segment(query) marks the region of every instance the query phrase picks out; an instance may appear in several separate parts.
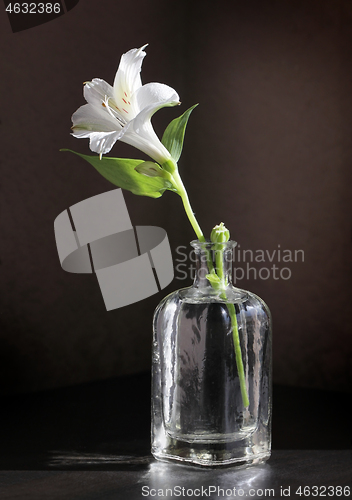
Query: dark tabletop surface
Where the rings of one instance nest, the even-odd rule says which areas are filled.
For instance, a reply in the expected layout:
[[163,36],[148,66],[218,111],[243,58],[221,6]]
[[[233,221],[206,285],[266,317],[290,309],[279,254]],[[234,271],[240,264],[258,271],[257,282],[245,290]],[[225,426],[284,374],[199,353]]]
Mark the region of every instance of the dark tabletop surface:
[[131,376],[32,394],[20,394],[3,397],[0,423],[0,499],[97,499],[188,498],[305,498],[309,497],[344,498],[352,497],[352,423],[350,407],[351,394],[278,386],[274,386],[273,409],[273,455],[266,464],[238,470],[234,467],[211,469],[202,469],[158,462],[150,454],[150,374]]

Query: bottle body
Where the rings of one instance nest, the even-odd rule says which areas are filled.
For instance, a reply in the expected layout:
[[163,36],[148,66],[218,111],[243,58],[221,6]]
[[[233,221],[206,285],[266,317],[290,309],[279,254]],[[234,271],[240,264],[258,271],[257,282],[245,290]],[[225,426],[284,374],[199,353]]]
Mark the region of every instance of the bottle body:
[[[252,293],[233,288],[228,282],[225,295],[208,286],[194,286],[173,292],[160,303],[154,315],[152,393],[152,453],[156,458],[206,466],[229,465],[246,465],[264,462],[270,455],[271,431],[271,324],[270,313],[264,302]],[[233,318],[229,311],[232,304],[236,315],[239,346],[236,353]],[[244,382],[249,404],[245,403],[241,386],[239,360],[242,364]]]

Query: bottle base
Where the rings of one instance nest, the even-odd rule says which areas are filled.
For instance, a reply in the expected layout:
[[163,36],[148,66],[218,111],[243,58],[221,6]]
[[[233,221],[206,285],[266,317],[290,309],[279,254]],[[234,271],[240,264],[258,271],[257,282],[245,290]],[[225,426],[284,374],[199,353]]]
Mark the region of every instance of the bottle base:
[[234,450],[198,449],[191,447],[181,447],[171,450],[158,450],[152,449],[152,454],[157,460],[165,462],[171,462],[176,464],[206,468],[230,467],[243,468],[264,463],[269,459],[271,454],[270,450],[258,452],[248,447],[238,448]]

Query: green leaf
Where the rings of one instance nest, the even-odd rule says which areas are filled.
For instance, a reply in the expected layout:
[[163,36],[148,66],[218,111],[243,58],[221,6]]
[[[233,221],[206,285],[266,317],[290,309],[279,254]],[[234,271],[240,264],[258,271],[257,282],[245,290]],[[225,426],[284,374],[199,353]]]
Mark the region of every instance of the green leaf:
[[137,195],[148,196],[154,198],[158,198],[168,189],[172,187],[171,183],[162,177],[152,177],[144,175],[135,170],[137,166],[146,162],[142,160],[125,159],[106,157],[92,156],[84,155],[68,149],[61,149],[61,151],[69,151],[81,157],[90,163],[102,176],[115,185],[124,189],[128,190]]
[[162,139],[162,143],[170,153],[175,162],[179,160],[182,151],[185,132],[186,126],[190,115],[193,110],[198,104],[197,104],[189,108],[184,114],[170,122],[163,135]]
[[206,276],[207,279],[215,289],[221,285],[221,280],[218,275],[214,273],[208,274]]

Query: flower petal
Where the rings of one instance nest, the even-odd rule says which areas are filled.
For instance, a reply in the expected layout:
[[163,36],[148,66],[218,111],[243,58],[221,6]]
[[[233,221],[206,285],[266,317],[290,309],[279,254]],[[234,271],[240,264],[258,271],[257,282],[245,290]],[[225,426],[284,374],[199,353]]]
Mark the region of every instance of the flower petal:
[[133,49],[122,55],[118,69],[114,80],[113,89],[114,97],[116,104],[126,115],[126,119],[133,119],[137,113],[133,108],[133,103],[131,99],[132,94],[142,85],[141,80],[140,73],[143,60],[146,55],[143,49],[146,45],[138,49]]
[[92,132],[109,132],[116,131],[120,132],[122,128],[118,121],[111,116],[103,106],[99,107],[87,104],[80,107],[72,116],[72,120],[73,124],[72,128],[74,137],[87,137]]
[[171,158],[170,153],[160,141],[154,130],[150,120],[153,114],[159,109],[165,106],[173,106],[179,104],[179,95],[171,88],[166,85],[157,83],[150,83],[138,89],[133,96],[139,109],[142,109],[134,119],[129,122],[122,130],[118,139],[133,146],[144,152],[156,161],[162,164],[166,161]]
[[139,111],[151,106],[154,110],[152,114],[156,111],[162,107],[167,106],[174,106],[180,104],[180,99],[176,91],[172,88],[164,84],[158,83],[149,83],[138,89],[134,92],[133,98],[137,105]]
[[101,109],[91,104],[86,104],[78,109],[72,116],[73,125],[72,129],[73,131],[72,135],[77,138],[90,138],[90,149],[95,152],[99,153],[100,155],[109,152],[114,144],[118,139],[122,128],[117,120],[116,120],[102,107]]
[[113,132],[108,133],[104,132],[97,132],[91,133],[90,138],[90,149],[100,155],[108,153],[112,148],[118,138],[118,132]]
[[99,107],[101,106],[106,97],[113,98],[113,90],[112,86],[108,84],[108,83],[101,79],[95,78],[90,82],[86,82],[85,84],[83,93],[85,98],[88,103]]
[[128,123],[123,129],[119,136],[119,140],[137,148],[145,153],[156,161],[162,164],[171,158],[171,156],[169,152],[163,145],[156,134],[149,119],[144,122],[138,122],[139,124],[136,129],[136,121],[137,118]]

